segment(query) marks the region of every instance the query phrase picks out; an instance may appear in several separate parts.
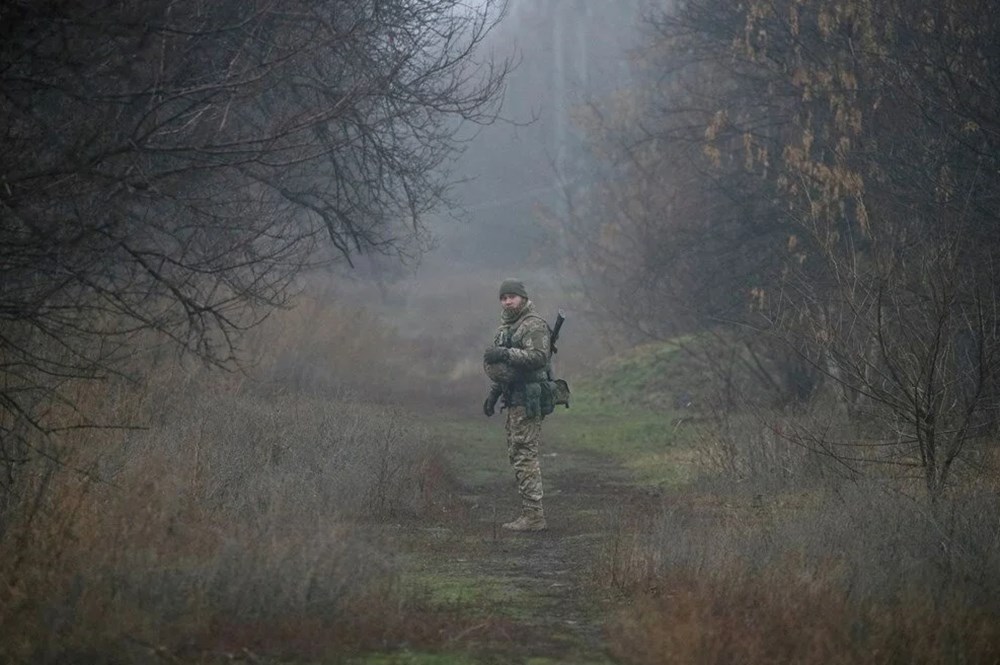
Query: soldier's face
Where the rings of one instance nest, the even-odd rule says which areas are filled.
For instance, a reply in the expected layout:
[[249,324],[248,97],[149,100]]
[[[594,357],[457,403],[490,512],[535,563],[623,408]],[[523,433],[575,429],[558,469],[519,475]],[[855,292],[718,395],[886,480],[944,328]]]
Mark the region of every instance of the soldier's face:
[[524,304],[525,300],[522,296],[514,294],[507,293],[500,296],[500,302],[504,310],[512,311],[519,309]]

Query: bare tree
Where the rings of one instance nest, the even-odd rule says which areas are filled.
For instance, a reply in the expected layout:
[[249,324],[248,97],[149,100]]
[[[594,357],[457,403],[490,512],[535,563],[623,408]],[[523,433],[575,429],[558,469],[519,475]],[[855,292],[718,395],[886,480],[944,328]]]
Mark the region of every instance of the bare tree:
[[1000,23],[983,19],[979,3],[949,3],[929,13],[918,4],[902,0],[875,8],[848,2],[821,2],[804,10],[761,5],[751,12],[743,50],[761,78],[798,89],[792,119],[783,135],[774,184],[787,206],[796,238],[778,282],[760,287],[771,299],[763,308],[767,332],[783,341],[827,377],[854,426],[841,436],[823,437],[804,432],[801,440],[846,464],[886,463],[918,471],[932,499],[943,493],[955,464],[974,442],[986,442],[1000,420],[995,406],[1000,347],[995,294],[1000,283],[997,267],[997,184],[983,173],[995,171],[1000,161],[1000,144],[993,129],[1000,118],[1000,108],[988,90],[997,88],[997,63],[988,46],[1000,31]]
[[641,62],[645,86],[626,107],[635,119],[615,139],[630,166],[598,196],[600,213],[577,223],[590,276],[609,289],[609,301],[629,303],[668,324],[678,311],[696,312],[695,328],[764,351],[760,362],[747,355],[763,377],[782,367],[774,386],[795,391],[799,400],[833,396],[842,418],[835,435],[824,429],[796,432],[796,440],[855,469],[872,462],[917,470],[931,497],[941,495],[956,464],[975,442],[986,443],[1000,421],[996,406],[1000,345],[995,295],[1000,285],[996,172],[1000,166],[1000,67],[994,47],[1000,28],[985,2],[945,2],[931,9],[910,0],[873,4],[845,0],[728,2],[693,0],[650,17],[651,38]]
[[316,249],[331,245],[343,260],[361,251],[410,256],[425,247],[424,215],[446,202],[449,162],[460,147],[456,134],[463,122],[487,123],[495,119],[508,63],[478,60],[475,51],[503,12],[502,2],[489,1],[472,8],[459,0],[232,0],[107,0],[100,2],[3,2],[0,6],[0,128],[4,144],[0,174],[0,458],[10,465],[25,457],[26,430],[46,431],[86,421],[54,417],[60,408],[72,412],[74,404],[59,388],[68,381],[106,377],[121,357],[154,333],[214,364],[229,365],[235,361],[234,336],[286,301],[296,274],[317,258]]

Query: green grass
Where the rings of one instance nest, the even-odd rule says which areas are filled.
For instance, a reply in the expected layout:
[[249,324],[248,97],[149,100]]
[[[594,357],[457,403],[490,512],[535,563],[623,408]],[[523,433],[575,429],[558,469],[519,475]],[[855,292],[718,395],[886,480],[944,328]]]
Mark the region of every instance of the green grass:
[[691,423],[692,409],[677,406],[687,398],[694,399],[703,388],[702,374],[691,356],[681,348],[680,341],[641,345],[600,363],[590,375],[579,380],[573,387],[572,407],[564,416],[559,412],[553,415],[554,422],[548,432],[554,445],[611,456],[635,474],[636,481],[642,484],[673,485],[684,482],[688,477],[692,447],[696,432]]
[[[570,379],[572,393],[570,409],[559,407],[546,418],[543,433],[544,452],[588,454],[610,457],[633,472],[638,484],[675,485],[687,479],[695,430],[690,421],[693,414],[690,409],[674,408],[681,395],[697,395],[703,382],[696,363],[675,343],[652,343],[637,347],[601,363],[590,376]],[[472,486],[479,486],[508,477],[503,414],[475,419],[438,413],[427,424],[433,436],[445,446],[465,482]],[[487,386],[484,379],[483,397]]]
[[575,393],[571,409],[555,413],[547,419],[545,435],[551,450],[565,450],[598,454],[613,458],[634,473],[636,481],[642,484],[675,484],[685,479],[692,429],[678,420],[678,416],[672,411],[657,412],[645,407],[621,403],[602,396],[600,389],[585,381]]
[[511,577],[489,576],[473,570],[471,566],[456,563],[444,570],[408,570],[400,580],[401,589],[405,595],[416,597],[422,604],[445,609],[463,609],[490,608],[490,612],[502,614],[518,618],[517,608],[531,606],[530,593],[512,584]]
[[[352,665],[476,665],[480,663],[498,663],[501,661],[495,656],[488,656],[481,659],[475,658],[471,655],[460,653],[436,653],[405,651],[401,652],[368,654],[361,658],[349,661]],[[529,657],[522,661],[508,661],[512,663],[521,662],[525,665],[562,665],[568,661],[544,657]],[[598,660],[574,660],[575,665],[606,665],[612,661],[603,658]]]
[[[682,481],[687,476],[679,464],[685,464],[689,455],[692,427],[678,421],[678,417],[672,412],[655,412],[645,408],[620,404],[602,399],[585,388],[575,392],[570,410],[561,408],[546,418],[543,428],[543,453],[599,455],[609,457],[635,472],[637,481],[646,484],[674,484]],[[438,416],[428,425],[434,438],[441,442],[464,482],[473,488],[508,478],[509,472],[502,415],[479,421]]]
[[599,365],[594,384],[606,396],[619,396],[624,400],[633,400],[637,398],[650,396],[657,397],[671,393],[672,386],[666,380],[669,373],[665,370],[676,366],[681,358],[681,347],[672,343],[651,343],[635,347],[624,353],[606,360]]
[[445,448],[449,458],[465,484],[472,487],[481,486],[507,477],[508,472],[504,425],[504,416],[499,414],[489,419],[480,415],[478,420],[448,412],[439,412],[432,415],[425,424],[431,436]]
[[[524,661],[524,665],[560,665],[566,662],[564,661],[543,657],[531,657]],[[583,661],[575,660],[576,665],[606,665],[612,662],[612,661],[606,659],[594,660],[588,660]]]
[[353,665],[475,665],[481,661],[477,660],[466,654],[456,653],[432,653],[408,651],[398,651],[400,652],[367,654],[361,658],[349,661]]
[[669,411],[679,403],[691,399],[699,402],[707,383],[703,369],[689,351],[698,347],[698,339],[685,337],[669,342],[651,342],[637,346],[601,362],[585,382],[596,397],[620,403],[637,405],[658,412]]

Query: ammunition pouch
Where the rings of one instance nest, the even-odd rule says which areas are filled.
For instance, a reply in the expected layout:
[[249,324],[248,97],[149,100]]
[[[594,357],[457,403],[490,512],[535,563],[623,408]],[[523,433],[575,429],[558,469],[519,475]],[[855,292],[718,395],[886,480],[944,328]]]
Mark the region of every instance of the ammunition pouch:
[[540,384],[541,388],[541,408],[543,415],[547,415],[553,412],[556,405],[563,405],[568,409],[569,405],[570,391],[566,380],[555,380],[545,381]]
[[563,380],[541,381],[508,384],[504,393],[504,398],[506,407],[524,406],[527,418],[541,417],[551,414],[557,405],[569,406],[570,391],[567,382]]
[[537,382],[524,383],[524,405],[527,418],[538,418],[543,415],[541,406],[542,384]]

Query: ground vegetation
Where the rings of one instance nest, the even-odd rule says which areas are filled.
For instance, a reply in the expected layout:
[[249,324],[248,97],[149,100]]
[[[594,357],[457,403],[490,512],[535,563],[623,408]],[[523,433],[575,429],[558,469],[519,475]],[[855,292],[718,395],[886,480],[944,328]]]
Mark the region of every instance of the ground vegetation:
[[[989,47],[1000,30],[984,3],[868,3],[845,0],[733,3],[693,0],[650,11],[634,57],[635,86],[613,98],[593,101],[579,112],[606,177],[587,192],[567,196],[566,214],[547,218],[573,246],[567,266],[608,328],[646,362],[618,361],[616,389],[635,401],[690,404],[696,425],[693,482],[666,492],[662,506],[623,514],[600,576],[632,603],[610,628],[616,655],[627,662],[989,662],[997,659],[995,593],[997,549],[995,507],[998,471],[998,255],[996,174],[1000,159],[996,49]],[[668,359],[677,347],[699,371],[679,375]]]

